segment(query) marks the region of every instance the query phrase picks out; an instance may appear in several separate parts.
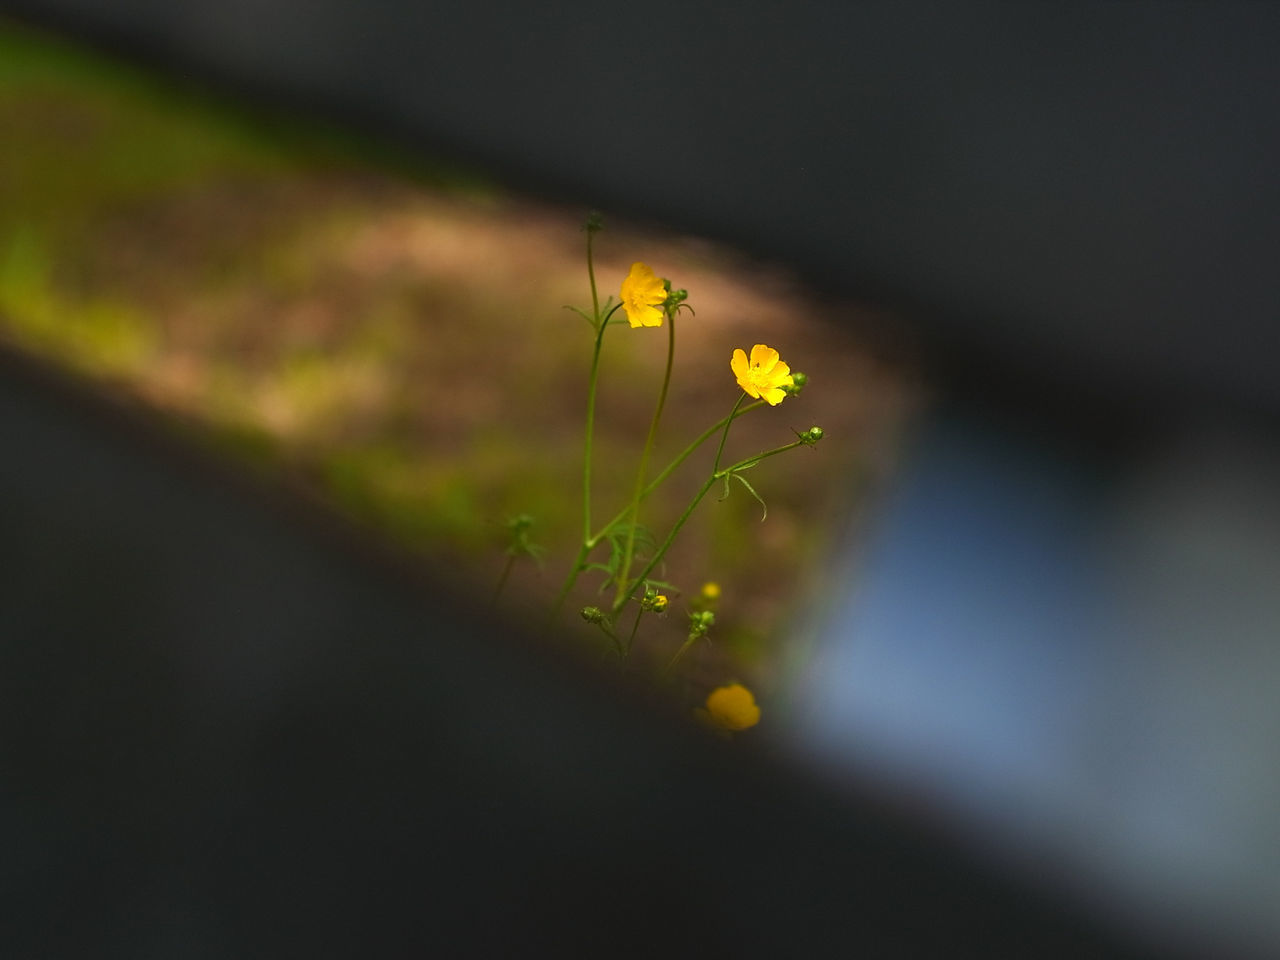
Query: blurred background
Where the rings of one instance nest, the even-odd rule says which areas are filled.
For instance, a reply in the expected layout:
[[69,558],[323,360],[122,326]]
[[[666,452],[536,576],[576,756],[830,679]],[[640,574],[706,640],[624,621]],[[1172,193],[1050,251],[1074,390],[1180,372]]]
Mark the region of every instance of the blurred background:
[[[1253,4],[867,5],[853,11],[753,8],[729,20],[708,5],[616,12],[515,13],[478,4],[448,30],[390,2],[362,13],[329,3],[303,16],[288,3],[181,16],[139,2],[130,17],[66,0],[10,6],[47,26],[0,20],[0,332],[9,351],[76,372],[99,396],[372,532],[468,610],[486,609],[503,564],[504,522],[529,513],[546,563],[518,565],[506,592],[506,615],[526,624],[554,591],[572,555],[590,329],[564,305],[589,303],[580,226],[589,203],[608,215],[596,262],[603,292],[613,292],[634,259],[687,288],[697,314],[683,322],[659,463],[732,406],[731,350],[765,341],[811,378],[803,395],[742,421],[730,444],[746,456],[818,423],[828,439],[753,471],[770,517],[744,492],[700,508],[666,575],[690,595],[706,580],[722,585],[720,620],[672,697],[683,710],[731,677],[756,689],[766,718],[750,735],[816,798],[833,785],[846,800],[829,822],[856,822],[867,794],[960,842],[963,853],[1024,888],[1166,954],[1267,956],[1280,950],[1280,652],[1280,443],[1274,267],[1280,220],[1273,159],[1280,144],[1280,14]],[[621,328],[606,343],[596,462],[602,503],[625,497],[664,359],[659,338]],[[684,637],[682,611],[646,634],[635,672],[654,673]],[[689,469],[645,513],[657,529],[676,516],[700,477]],[[613,46],[664,23],[665,45],[637,65]],[[600,638],[574,623],[567,645],[599,660]],[[114,55],[56,38],[48,25],[91,36]]]
[[[491,182],[321,125],[242,107],[8,21],[0,34],[5,150],[0,310],[3,335],[11,345],[86,375],[102,388],[163,414],[172,430],[228,453],[406,547],[478,601],[487,602],[503,571],[509,518],[528,513],[544,562],[520,561],[503,591],[533,622],[541,624],[576,553],[580,535],[582,437],[593,330],[565,305],[590,309],[582,209],[531,200]],[[874,311],[818,297],[787,270],[706,241],[610,221],[595,254],[601,297],[614,296],[633,261],[641,259],[691,293],[692,314],[680,322],[672,392],[651,474],[730,410],[739,392],[727,362],[734,349],[769,342],[812,381],[805,395],[739,420],[726,453],[731,461],[792,441],[796,432],[820,423],[831,439],[756,469],[769,518],[745,491],[698,511],[660,576],[682,589],[666,619],[647,618],[636,659],[645,672],[666,663],[686,637],[689,603],[708,580],[722,587],[716,645],[699,650],[689,665],[706,661],[701,695],[730,675],[775,689],[784,645],[799,643],[799,602],[811,601],[837,529],[858,513],[890,474],[900,437],[922,391],[905,343],[894,354],[865,342]],[[629,499],[666,359],[666,333],[618,327],[606,340],[599,398],[595,506],[601,522]],[[661,538],[680,514],[709,470],[712,443],[648,503],[641,521]],[[584,628],[575,611],[599,599],[599,574],[586,576],[562,619],[589,655],[612,647],[600,633]]]

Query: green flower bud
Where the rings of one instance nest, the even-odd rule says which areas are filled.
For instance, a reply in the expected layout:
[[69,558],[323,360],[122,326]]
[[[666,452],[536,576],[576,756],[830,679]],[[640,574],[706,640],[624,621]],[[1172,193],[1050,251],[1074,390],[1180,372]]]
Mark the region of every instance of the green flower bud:
[[781,388],[786,394],[794,396],[799,394],[807,382],[807,375],[801,372],[793,372],[791,375],[792,383],[785,385]]
[[822,428],[817,426],[813,426],[799,436],[800,442],[806,445],[813,446],[817,444],[824,436],[824,432]]
[[605,614],[600,608],[593,606],[588,606],[581,609],[581,615],[584,620],[589,623],[602,623],[605,619]]
[[583,229],[590,233],[595,233],[601,231],[604,227],[603,215],[598,211],[593,210],[588,213]]
[[715,614],[709,610],[703,610],[690,613],[690,624],[689,639],[695,640],[706,635],[715,622]]

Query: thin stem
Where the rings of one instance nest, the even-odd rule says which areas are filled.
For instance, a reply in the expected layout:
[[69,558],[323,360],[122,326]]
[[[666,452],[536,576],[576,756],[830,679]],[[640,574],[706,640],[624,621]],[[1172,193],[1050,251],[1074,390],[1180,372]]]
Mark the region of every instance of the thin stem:
[[703,485],[674,526],[663,543],[658,549],[640,574],[630,583],[629,587],[619,600],[615,602],[612,612],[615,617],[625,604],[627,599],[640,583],[647,578],[660,561],[680,530],[714,483],[715,475],[714,473]]
[[509,553],[502,572],[498,581],[493,596],[492,601],[495,605],[500,597],[509,577],[517,557],[514,553]]
[[583,568],[585,561],[590,549],[585,543],[581,548],[560,590],[548,616],[546,624],[547,630],[556,621],[565,602]]
[[589,552],[594,545],[591,541],[591,484],[593,441],[596,398],[602,340],[610,318],[620,304],[614,307],[605,317],[601,317],[593,260],[593,240],[595,231],[587,230],[587,264],[592,297],[592,322],[597,327],[589,380],[584,445],[583,468],[583,544],[564,582],[547,619],[547,629],[551,626],[557,618],[582,569]]
[[[663,381],[637,471],[635,487],[629,508],[630,519],[614,604],[623,598],[623,592],[628,580],[633,558],[640,503],[643,497],[645,477],[656,434],[668,394],[673,364],[675,334],[674,313],[668,311],[668,350]],[[584,536],[590,538],[590,529]]]
[[661,675],[664,677],[675,667],[693,645],[699,637],[689,636],[663,670]]
[[599,324],[600,318],[599,303],[593,263],[593,241],[595,230],[587,229],[587,263],[593,306],[592,312],[593,322]]
[[629,657],[630,653],[632,649],[639,624],[644,612],[643,607],[637,608],[637,614],[630,633],[626,646],[626,650],[624,656]]
[[[627,592],[628,597],[644,579],[646,579],[668,550],[680,530],[715,482],[739,470],[754,466],[763,460],[806,444],[800,439],[739,461],[722,469],[718,468],[733,417],[733,413],[726,419],[712,472],[642,572],[633,580]],[[625,603],[625,596],[621,602],[616,602],[611,612],[615,618]],[[740,395],[734,410],[735,414],[744,399]]]
[[[766,401],[757,401],[740,408],[734,413],[709,427],[693,441],[674,459],[643,489],[640,501],[647,499],[665,479],[696,451],[706,440],[725,427],[726,423],[764,405]],[[588,540],[588,548],[594,548],[614,526],[623,521],[630,510],[629,505],[625,507]]]
[[721,479],[734,472],[751,467],[768,458],[805,445],[805,441],[796,440],[737,462],[719,471],[713,475],[713,479]]
[[592,454],[595,411],[599,364],[603,336],[608,324],[599,322],[593,353],[589,382],[584,445],[583,476],[583,535],[584,541],[591,537],[591,488]]
[[724,430],[721,436],[715,459],[713,462],[713,475],[719,468],[720,459],[722,455],[729,431],[730,426],[745,398],[746,394],[744,393],[739,395],[732,411],[726,421]]
[[746,395],[740,394],[730,415],[725,420],[711,475],[710,475],[676,523],[661,546],[657,549],[642,572],[631,582],[615,601],[612,611],[614,617],[622,609],[627,599],[640,583],[648,576],[661,560],[679,532],[716,480],[720,478],[719,464],[731,425]]
[[[765,401],[759,400],[736,409],[734,413],[712,425],[696,438],[645,487],[641,495],[641,502],[647,499],[667,477],[680,466],[715,433],[725,428],[727,424],[753,410],[765,405]],[[596,533],[586,539],[557,597],[548,620],[548,624],[554,621],[584,568],[585,560],[589,554],[617,524],[625,520],[632,507],[628,505],[621,510]]]

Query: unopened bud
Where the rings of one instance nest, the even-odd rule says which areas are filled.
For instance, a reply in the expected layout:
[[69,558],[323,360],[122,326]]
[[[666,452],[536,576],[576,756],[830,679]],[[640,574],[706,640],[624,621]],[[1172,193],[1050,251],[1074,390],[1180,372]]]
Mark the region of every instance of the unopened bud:
[[807,383],[807,375],[802,372],[793,372],[791,375],[792,382],[781,387],[785,393],[793,396],[798,395]]
[[696,639],[704,637],[715,622],[715,614],[707,609],[690,613],[690,624],[689,639]]

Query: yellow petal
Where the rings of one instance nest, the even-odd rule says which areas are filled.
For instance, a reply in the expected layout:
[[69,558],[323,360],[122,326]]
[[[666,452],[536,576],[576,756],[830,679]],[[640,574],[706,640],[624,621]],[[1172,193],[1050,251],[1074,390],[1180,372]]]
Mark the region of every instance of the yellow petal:
[[763,344],[755,344],[752,349],[750,360],[752,367],[757,367],[763,372],[769,372],[778,361],[779,357],[778,351]]
[[660,309],[652,306],[645,306],[638,311],[641,325],[648,327],[661,327],[664,314]]
[[793,381],[790,371],[789,365],[784,362],[779,361],[772,369],[769,373],[769,381],[776,386],[791,385]]
[[718,725],[728,730],[742,730],[758,724],[760,717],[760,711],[750,690],[740,684],[733,684],[715,689],[706,699],[706,708],[711,720]]
[[667,297],[667,293],[664,283],[659,279],[655,279],[650,283],[646,283],[641,289],[641,296],[645,299],[651,301],[656,305],[665,301]]
[[629,273],[622,283],[621,288],[621,298],[625,300],[636,299],[642,296],[644,290],[651,286],[654,279],[653,271],[646,265],[640,262],[632,263]]
[[779,387],[765,388],[759,395],[768,402],[771,406],[775,406],[782,402],[786,395],[784,391]]
[[746,353],[740,348],[734,350],[731,360],[731,369],[740,382],[747,377],[749,367]]

